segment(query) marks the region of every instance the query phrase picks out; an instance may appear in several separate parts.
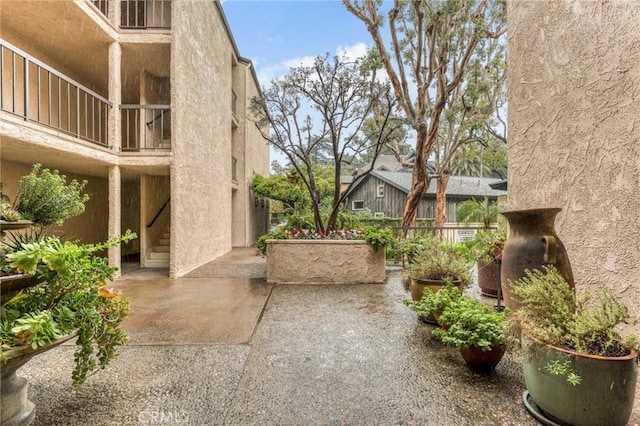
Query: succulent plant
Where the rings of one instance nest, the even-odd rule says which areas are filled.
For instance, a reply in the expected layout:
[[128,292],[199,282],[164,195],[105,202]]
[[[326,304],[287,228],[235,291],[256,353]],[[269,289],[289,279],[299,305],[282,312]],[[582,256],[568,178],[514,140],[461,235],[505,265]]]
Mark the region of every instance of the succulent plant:
[[11,207],[11,205],[4,203],[0,204],[0,218],[7,221],[12,222],[18,221],[22,219],[21,215],[18,211]]

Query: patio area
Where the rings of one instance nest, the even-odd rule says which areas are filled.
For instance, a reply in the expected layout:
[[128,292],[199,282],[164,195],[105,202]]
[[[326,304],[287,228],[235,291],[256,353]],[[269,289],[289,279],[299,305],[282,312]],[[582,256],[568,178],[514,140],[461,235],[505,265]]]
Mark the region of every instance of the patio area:
[[[171,280],[149,271],[127,274],[115,285],[131,298],[133,308],[124,326],[131,339],[118,358],[75,392],[70,385],[74,346],[68,343],[35,358],[20,370],[30,383],[30,398],[37,406],[35,425],[183,424],[188,425],[238,424],[392,424],[477,425],[538,425],[520,402],[525,388],[519,360],[508,353],[491,376],[469,371],[456,349],[445,347],[430,337],[433,326],[422,323],[401,301],[409,296],[402,284],[402,269],[390,268],[385,284],[340,286],[268,285],[261,279],[235,278],[188,278]],[[637,402],[630,424],[640,422],[640,406]]]

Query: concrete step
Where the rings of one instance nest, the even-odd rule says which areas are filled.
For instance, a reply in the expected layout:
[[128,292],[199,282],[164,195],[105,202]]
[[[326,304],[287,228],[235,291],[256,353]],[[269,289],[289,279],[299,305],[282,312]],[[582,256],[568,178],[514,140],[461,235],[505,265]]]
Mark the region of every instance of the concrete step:
[[170,257],[170,253],[168,252],[161,252],[151,251],[148,256],[147,260],[164,260],[169,261]]
[[167,260],[151,260],[147,259],[145,262],[145,268],[168,268],[169,266],[169,261]]
[[152,251],[153,252],[169,252],[170,250],[170,246],[166,245],[161,245],[163,246],[155,246]]
[[170,232],[166,232],[164,233],[159,237],[162,239],[170,239]]
[[170,243],[170,239],[166,238],[160,238],[157,245],[167,245],[167,247]]

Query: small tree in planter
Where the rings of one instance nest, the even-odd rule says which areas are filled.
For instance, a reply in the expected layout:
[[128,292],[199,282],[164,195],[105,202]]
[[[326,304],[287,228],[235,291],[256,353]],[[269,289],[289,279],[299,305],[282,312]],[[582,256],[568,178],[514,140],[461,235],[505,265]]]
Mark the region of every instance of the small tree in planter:
[[522,331],[524,373],[527,389],[523,397],[527,408],[537,418],[544,421],[549,416],[568,424],[581,425],[626,425],[633,408],[637,376],[638,342],[636,335],[622,336],[615,330],[619,325],[632,320],[627,308],[603,287],[598,303],[593,303],[589,295],[579,298],[554,266],[539,270],[527,271],[524,277],[512,284],[513,292],[521,299],[521,306],[512,316],[509,321],[513,329]]

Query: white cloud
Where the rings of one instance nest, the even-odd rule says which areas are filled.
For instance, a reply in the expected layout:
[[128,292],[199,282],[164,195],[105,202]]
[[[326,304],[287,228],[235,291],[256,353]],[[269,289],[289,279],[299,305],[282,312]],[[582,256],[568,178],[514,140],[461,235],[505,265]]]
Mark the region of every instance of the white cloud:
[[361,42],[351,46],[339,46],[336,51],[337,56],[343,57],[347,59],[352,61],[358,58],[365,56],[369,48],[369,46],[365,43]]
[[[253,62],[257,75],[262,86],[269,86],[271,81],[279,78],[287,74],[292,67],[305,66],[309,66],[313,65],[316,56],[301,56],[284,60],[277,64],[268,65],[263,58],[255,58]],[[348,60],[354,60],[365,55],[369,46],[365,43],[361,42],[350,46],[340,46],[336,48],[335,54],[339,56],[344,57]]]

